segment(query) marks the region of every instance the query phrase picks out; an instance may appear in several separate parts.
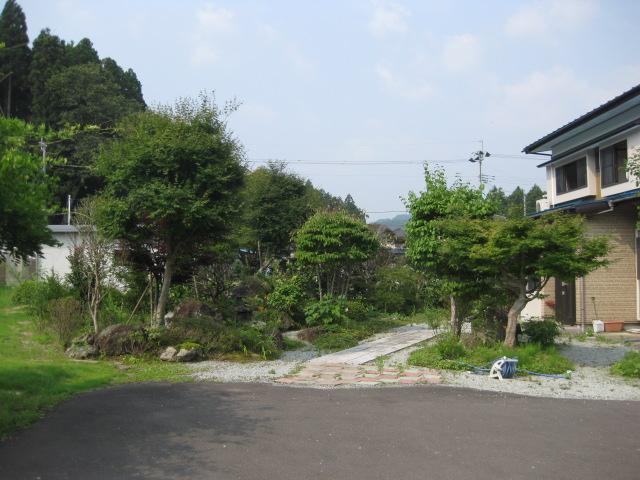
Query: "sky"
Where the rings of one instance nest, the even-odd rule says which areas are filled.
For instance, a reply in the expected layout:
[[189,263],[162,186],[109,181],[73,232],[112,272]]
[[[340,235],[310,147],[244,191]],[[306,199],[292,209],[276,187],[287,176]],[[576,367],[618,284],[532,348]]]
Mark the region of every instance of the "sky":
[[478,166],[467,161],[481,146],[492,155],[482,164],[489,183],[510,192],[518,185],[528,188],[535,183],[545,186],[540,157],[522,155],[522,147],[639,83],[640,2],[616,0],[434,1],[330,0],[197,1],[143,0],[17,0],[25,11],[31,40],[46,26],[65,40],[91,39],[101,57],[112,57],[122,66],[137,72],[147,104],[171,103],[177,98],[214,90],[218,104],[236,100],[242,105],[228,119],[229,126],[242,143],[252,168],[271,159],[286,160],[290,169],[335,195],[351,194],[358,205],[369,213],[369,219],[392,216],[404,210],[403,197],[423,188],[423,162],[443,167],[451,177],[478,184]]

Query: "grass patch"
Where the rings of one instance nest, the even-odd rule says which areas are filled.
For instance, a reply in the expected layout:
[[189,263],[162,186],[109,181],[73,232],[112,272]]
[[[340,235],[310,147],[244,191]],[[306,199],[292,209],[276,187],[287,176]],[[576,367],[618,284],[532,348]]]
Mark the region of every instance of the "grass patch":
[[11,289],[0,287],[0,439],[21,428],[27,426],[42,416],[44,412],[75,393],[118,383],[145,381],[181,381],[191,379],[184,375],[187,368],[183,365],[162,363],[158,361],[124,358],[120,362],[110,361],[85,362],[68,359],[49,335],[36,332],[31,316],[24,309],[11,304]]
[[624,357],[620,361],[616,363],[611,367],[611,371],[613,374],[618,375],[629,378],[640,378],[640,352],[634,351],[626,353]]
[[555,347],[544,348],[535,344],[521,346],[511,349],[501,345],[481,346],[466,348],[459,344],[454,349],[445,343],[452,343],[448,340],[429,345],[411,353],[408,360],[408,364],[425,367],[452,370],[469,370],[469,365],[478,366],[484,366],[503,356],[518,359],[518,371],[526,370],[540,373],[553,374],[561,374],[574,369],[574,363],[559,354]]
[[307,345],[303,342],[292,338],[286,337],[283,337],[283,349],[286,351],[292,351],[299,350],[305,347]]

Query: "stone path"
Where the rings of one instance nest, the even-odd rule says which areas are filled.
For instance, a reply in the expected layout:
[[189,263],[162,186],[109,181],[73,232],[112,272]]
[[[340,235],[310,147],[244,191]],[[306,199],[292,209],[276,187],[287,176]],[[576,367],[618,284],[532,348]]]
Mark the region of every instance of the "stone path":
[[411,346],[434,337],[436,335],[434,331],[422,325],[413,325],[397,329],[394,333],[379,339],[363,343],[355,347],[349,349],[318,357],[308,362],[313,365],[334,364],[361,365],[380,357]]
[[409,368],[405,369],[389,368],[380,369],[370,366],[358,366],[343,364],[315,364],[307,363],[301,371],[276,380],[276,383],[292,385],[325,387],[379,385],[391,384],[400,385],[407,385],[441,383],[441,376],[437,371],[423,368]]

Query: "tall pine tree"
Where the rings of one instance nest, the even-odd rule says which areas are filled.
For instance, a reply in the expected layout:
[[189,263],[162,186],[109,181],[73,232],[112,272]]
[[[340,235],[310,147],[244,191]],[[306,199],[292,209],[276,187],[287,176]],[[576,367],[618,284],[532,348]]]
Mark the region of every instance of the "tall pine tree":
[[25,15],[21,7],[13,0],[7,0],[0,16],[0,43],[4,43],[4,48],[0,49],[0,105],[5,116],[26,119],[30,118],[30,91],[28,77],[31,55]]

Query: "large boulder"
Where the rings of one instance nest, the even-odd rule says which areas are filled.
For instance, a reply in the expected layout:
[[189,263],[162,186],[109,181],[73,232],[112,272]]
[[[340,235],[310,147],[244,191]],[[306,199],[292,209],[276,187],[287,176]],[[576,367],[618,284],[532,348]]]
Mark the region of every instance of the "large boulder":
[[95,358],[99,355],[98,349],[93,345],[87,345],[74,344],[65,351],[65,354],[70,358],[79,360],[83,360]]
[[160,360],[165,361],[176,361],[176,356],[178,352],[174,347],[169,346],[162,352],[160,356]]
[[187,349],[181,348],[175,357],[175,360],[179,362],[190,362],[199,359],[200,355],[200,349]]
[[127,354],[137,354],[142,352],[145,348],[144,335],[141,327],[123,324],[115,324],[107,327],[100,331],[95,338],[94,344],[98,349],[101,354],[109,356],[117,356]]

